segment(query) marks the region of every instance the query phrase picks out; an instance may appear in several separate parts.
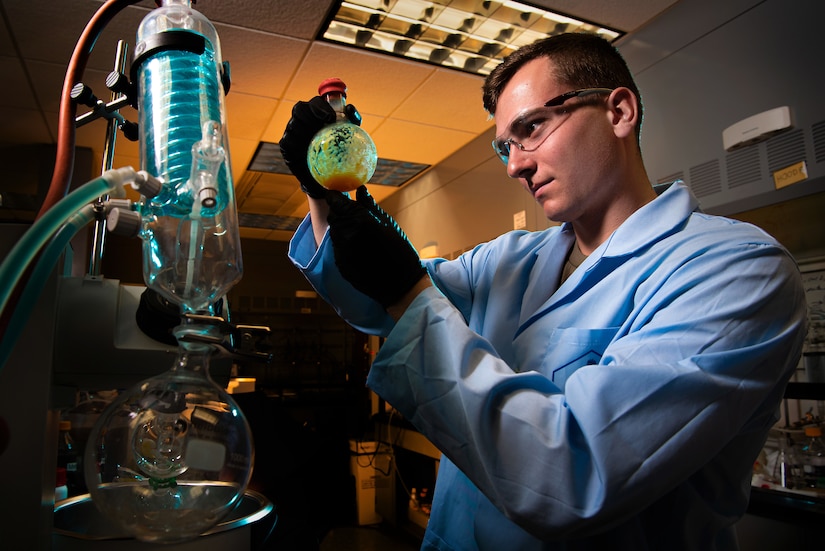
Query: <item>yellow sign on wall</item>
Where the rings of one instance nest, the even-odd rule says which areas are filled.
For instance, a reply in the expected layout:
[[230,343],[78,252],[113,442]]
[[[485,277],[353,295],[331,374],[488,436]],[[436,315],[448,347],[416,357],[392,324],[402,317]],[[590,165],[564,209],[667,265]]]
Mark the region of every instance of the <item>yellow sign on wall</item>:
[[803,161],[774,172],[773,175],[776,189],[780,189],[807,179],[808,175],[806,163]]

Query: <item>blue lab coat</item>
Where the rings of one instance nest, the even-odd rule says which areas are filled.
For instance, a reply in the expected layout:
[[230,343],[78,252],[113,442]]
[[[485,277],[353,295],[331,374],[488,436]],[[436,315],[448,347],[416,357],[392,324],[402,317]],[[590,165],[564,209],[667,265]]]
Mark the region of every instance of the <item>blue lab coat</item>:
[[773,238],[754,226],[699,212],[697,199],[679,182],[628,218],[560,287],[558,281],[574,236],[568,224],[538,232],[512,231],[473,249],[454,261],[428,260],[424,262],[436,286],[420,294],[395,326],[378,304],[351,288],[336,270],[328,236],[317,249],[306,219],[290,244],[290,257],[324,298],[357,329],[388,337],[369,372],[368,383],[443,452],[423,549],[500,551],[565,549],[692,550],[736,549],[734,524],[747,508],[753,463],[776,419],[785,384],[799,361],[806,322],[804,292],[794,259]]

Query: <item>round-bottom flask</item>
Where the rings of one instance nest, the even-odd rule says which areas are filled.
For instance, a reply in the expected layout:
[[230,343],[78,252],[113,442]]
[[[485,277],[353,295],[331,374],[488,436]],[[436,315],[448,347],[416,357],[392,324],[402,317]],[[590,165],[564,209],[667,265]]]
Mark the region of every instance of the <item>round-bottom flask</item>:
[[342,192],[351,191],[368,182],[374,173],[377,163],[377,151],[373,141],[367,132],[347,119],[344,109],[346,104],[346,85],[340,79],[334,78],[321,82],[318,91],[320,96],[325,97],[336,112],[337,118],[336,122],[323,128],[314,137],[308,149],[307,160],[310,171],[316,181],[326,188]]
[[211,336],[214,328],[201,326],[181,326],[176,329],[179,346],[178,356],[171,370],[143,381],[122,394],[103,412],[89,435],[84,462],[86,482],[94,503],[102,513],[132,536],[146,542],[171,543],[195,538],[218,523],[243,496],[251,475],[254,458],[250,429],[242,413],[230,395],[213,382],[208,374],[209,358],[214,350],[210,345],[182,341],[182,336],[189,331]]

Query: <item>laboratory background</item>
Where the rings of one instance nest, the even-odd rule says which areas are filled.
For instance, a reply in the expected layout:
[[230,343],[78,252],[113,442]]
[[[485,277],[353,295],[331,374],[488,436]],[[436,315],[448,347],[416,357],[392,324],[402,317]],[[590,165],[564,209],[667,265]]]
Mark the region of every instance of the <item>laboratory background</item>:
[[[806,441],[820,437],[825,410],[825,56],[825,4],[819,0],[633,0],[619,3],[594,0],[431,0],[163,0],[0,0],[0,162],[0,238],[2,317],[0,371],[0,546],[6,549],[183,549],[364,550],[418,549],[426,523],[440,454],[412,425],[365,387],[366,374],[381,342],[347,326],[286,258],[288,241],[307,211],[306,198],[280,156],[278,144],[295,102],[317,96],[319,83],[331,77],[342,78],[379,156],[368,190],[398,222],[422,257],[452,258],[511,229],[542,230],[554,224],[516,182],[509,179],[490,146],[495,126],[481,106],[481,82],[502,57],[522,44],[562,31],[595,32],[613,41],[632,69],[646,106],[641,145],[652,186],[684,179],[706,211],[754,223],[775,236],[796,258],[805,283],[810,323],[802,357],[782,403],[781,416],[754,468],[750,508],[737,528],[742,550],[824,548],[825,488],[805,483],[798,452]],[[189,79],[186,94],[162,96],[169,79]],[[150,176],[153,169],[180,158],[165,184]],[[199,15],[184,24],[174,14],[183,5]],[[159,197],[154,208],[140,197]]]

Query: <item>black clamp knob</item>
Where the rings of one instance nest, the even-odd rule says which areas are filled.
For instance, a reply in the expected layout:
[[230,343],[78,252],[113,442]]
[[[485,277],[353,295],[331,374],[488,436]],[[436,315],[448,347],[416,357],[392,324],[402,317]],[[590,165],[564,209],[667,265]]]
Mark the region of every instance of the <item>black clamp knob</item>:
[[106,78],[106,86],[113,92],[127,97],[131,106],[137,109],[137,91],[135,86],[130,81],[127,75],[118,71],[111,71]]
[[117,126],[128,140],[136,142],[139,138],[139,130],[138,125],[127,120],[119,113],[119,109],[133,103],[135,95],[123,94],[120,90],[132,88],[125,76],[121,80],[114,71],[107,76],[107,87],[110,83],[119,89],[110,88],[117,93],[121,93],[120,97],[107,104],[95,96],[91,88],[83,83],[76,83],[70,92],[71,99],[76,103],[90,107],[91,111],[77,117],[75,121],[78,128],[101,117],[114,121]]
[[83,83],[76,83],[73,87],[70,93],[71,99],[77,103],[94,108],[101,102],[94,94],[91,88]]

